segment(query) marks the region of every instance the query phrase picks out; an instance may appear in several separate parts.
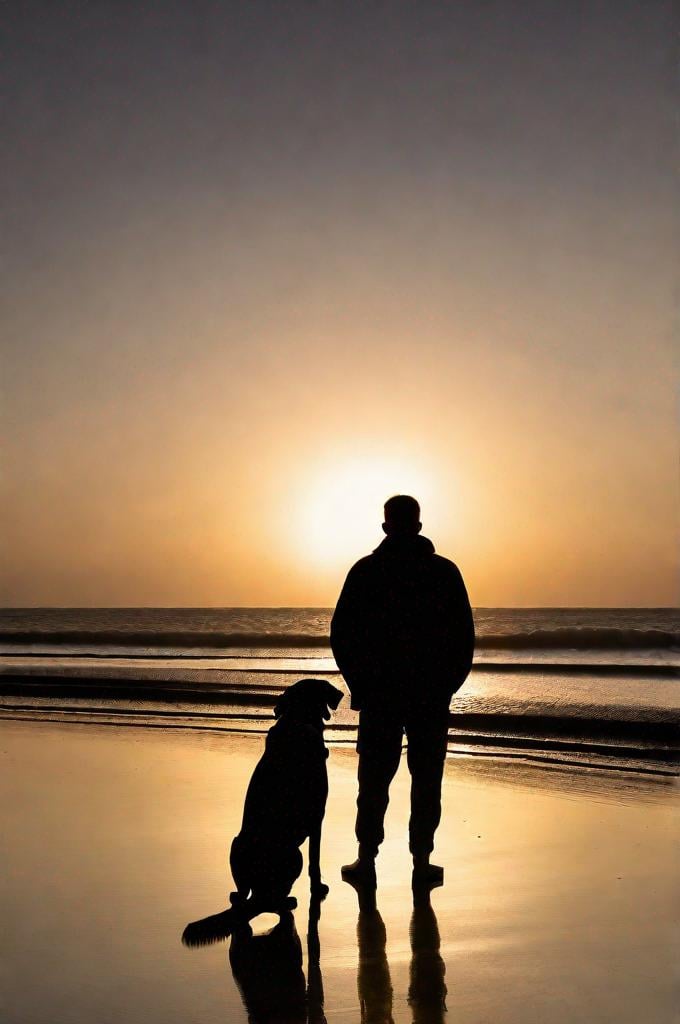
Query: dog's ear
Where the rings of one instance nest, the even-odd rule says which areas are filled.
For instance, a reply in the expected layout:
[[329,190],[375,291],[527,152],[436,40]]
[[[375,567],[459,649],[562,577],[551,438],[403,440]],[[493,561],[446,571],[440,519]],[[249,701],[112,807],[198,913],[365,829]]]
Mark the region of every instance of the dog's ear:
[[329,709],[336,710],[340,701],[344,696],[343,692],[333,686],[329,682],[325,681],[325,691],[322,698],[323,714],[324,720],[329,720],[331,716]]
[[274,717],[277,719],[281,717],[285,712],[290,702],[289,691],[285,690],[280,696],[274,706],[273,711]]
[[344,695],[343,692],[329,683],[327,683],[327,690],[326,703],[331,709],[336,710]]

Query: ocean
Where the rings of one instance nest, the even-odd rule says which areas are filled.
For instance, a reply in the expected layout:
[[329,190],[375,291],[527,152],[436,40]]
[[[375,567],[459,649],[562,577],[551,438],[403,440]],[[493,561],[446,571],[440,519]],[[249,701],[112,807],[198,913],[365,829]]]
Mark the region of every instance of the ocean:
[[[274,696],[301,677],[312,675],[341,682],[328,643],[330,608],[109,608],[105,609],[7,609],[0,611],[0,718],[139,728],[208,730],[216,732],[266,732],[272,723]],[[680,756],[680,615],[676,609],[479,609],[474,609],[477,643],[473,671],[451,703],[449,753],[582,766],[587,769],[677,775]],[[326,730],[329,743],[353,743],[358,719],[345,699]]]

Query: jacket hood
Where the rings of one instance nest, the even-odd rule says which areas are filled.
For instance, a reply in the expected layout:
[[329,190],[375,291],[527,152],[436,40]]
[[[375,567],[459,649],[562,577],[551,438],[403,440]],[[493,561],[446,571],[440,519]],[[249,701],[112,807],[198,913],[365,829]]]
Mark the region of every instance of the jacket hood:
[[429,539],[418,534],[387,536],[374,551],[375,554],[390,557],[400,557],[417,558],[429,556],[435,553],[434,545]]

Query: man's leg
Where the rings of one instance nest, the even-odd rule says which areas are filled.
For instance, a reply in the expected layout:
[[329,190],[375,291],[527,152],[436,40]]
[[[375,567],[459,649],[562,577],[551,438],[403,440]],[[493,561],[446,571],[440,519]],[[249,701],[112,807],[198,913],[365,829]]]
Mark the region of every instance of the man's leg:
[[[359,754],[358,777],[359,789],[357,801],[356,835],[359,845],[359,860],[356,865],[348,865],[347,869],[361,870],[359,865],[371,867],[384,836],[383,822],[389,799],[389,787],[399,765],[403,736],[403,726],[401,718],[382,711],[368,709],[360,712],[357,749]],[[352,871],[343,869],[343,873],[351,875]]]
[[429,858],[434,846],[434,835],[441,818],[441,785],[447,746],[449,718],[448,708],[444,708],[418,710],[410,715],[406,724],[408,743],[407,761],[411,776],[411,814],[409,826],[409,846],[416,870],[442,879],[444,872],[429,865]]

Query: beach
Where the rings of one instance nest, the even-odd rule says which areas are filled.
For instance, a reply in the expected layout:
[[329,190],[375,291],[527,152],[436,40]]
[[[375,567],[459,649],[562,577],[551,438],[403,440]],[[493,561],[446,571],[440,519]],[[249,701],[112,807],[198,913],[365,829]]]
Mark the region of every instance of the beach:
[[[669,1],[394,3],[44,1],[2,4],[3,286],[2,572],[0,586],[0,1024],[680,1024],[680,494],[677,471],[677,3]],[[387,779],[396,764],[374,889],[366,890],[383,826]],[[355,835],[361,743],[361,843]]]
[[[308,898],[305,874],[296,882],[294,919],[310,989],[308,1018],[336,1022],[514,1022],[669,1024],[677,1019],[677,967],[680,952],[678,788],[672,777],[488,757],[448,755],[445,774],[442,821],[434,858],[445,867],[445,883],[414,916],[406,838],[408,776],[404,762],[395,780],[378,867],[377,909],[359,914],[356,892],[340,880],[340,865],[355,856],[353,833],[356,755],[349,745],[332,747],[329,762],[330,791],[322,844],[322,869],[331,888],[318,920],[318,967],[308,963]],[[264,744],[261,736],[33,722],[3,722],[0,727],[0,799],[4,837],[1,1015],[6,1024],[105,1022],[246,1022],[254,993],[238,989],[228,957],[229,940],[193,950],[181,945],[185,924],[226,908],[230,884],[227,847],[239,828],[246,785]],[[274,917],[253,922],[256,933],[277,923]]]

